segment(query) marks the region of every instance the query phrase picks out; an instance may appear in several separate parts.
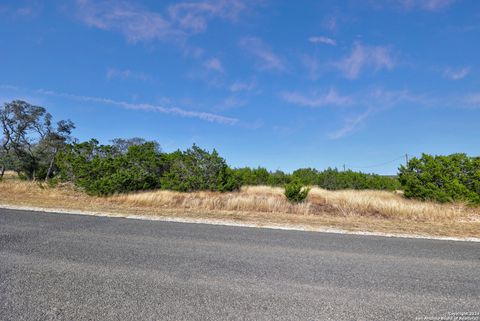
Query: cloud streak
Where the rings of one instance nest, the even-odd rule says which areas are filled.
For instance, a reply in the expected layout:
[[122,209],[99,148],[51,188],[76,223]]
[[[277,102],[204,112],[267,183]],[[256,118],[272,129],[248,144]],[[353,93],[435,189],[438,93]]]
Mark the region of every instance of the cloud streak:
[[423,95],[415,94],[407,90],[386,90],[379,88],[377,88],[372,90],[366,95],[362,98],[363,104],[372,106],[376,109],[381,108],[377,106],[383,106],[383,108],[388,108],[393,107],[401,103],[424,105],[424,106],[431,105],[438,103],[438,101],[427,96]]
[[[379,88],[375,88],[367,91],[356,92],[349,95],[339,95],[335,89],[331,89],[327,92],[320,94],[307,95],[296,92],[287,92],[281,94],[281,98],[288,103],[299,106],[303,106],[312,108],[329,107],[348,107],[348,116],[342,120],[342,124],[340,128],[332,132],[327,135],[329,139],[340,139],[350,135],[356,131],[372,115],[400,105],[407,105],[411,104],[427,106],[438,104],[438,100],[427,97],[423,95],[414,94],[407,90],[386,90]],[[473,107],[476,103],[480,106],[480,95],[471,95],[469,101]]]
[[90,102],[111,105],[121,107],[125,109],[131,110],[152,111],[187,118],[194,118],[206,121],[227,125],[234,125],[238,123],[238,119],[223,116],[206,112],[190,111],[175,107],[165,107],[153,104],[143,103],[131,103],[123,101],[119,101],[107,98],[87,96],[69,94],[67,93],[60,93],[49,90],[40,89],[35,92],[41,94],[59,97],[77,100],[86,102]]
[[241,13],[249,8],[248,7],[244,0],[217,0],[215,1],[184,2],[173,5],[171,5],[168,9],[170,20],[178,25],[182,29],[197,33],[204,32],[207,28],[209,20],[213,18],[219,18],[230,21],[236,21]]
[[207,29],[208,23],[211,19],[218,18],[232,22],[236,21],[241,13],[248,10],[255,4],[249,0],[210,0],[194,2],[182,2],[171,5],[161,12],[150,10],[133,2],[106,0],[97,1],[89,0],[76,0],[77,17],[88,26],[104,30],[118,32],[125,36],[128,41],[132,43],[153,41],[155,40],[183,42],[191,35],[203,32]]
[[35,2],[36,3],[30,3],[24,6],[20,6],[0,5],[0,15],[3,15],[16,18],[29,18],[36,17],[42,13],[43,9],[43,5]]
[[335,40],[327,37],[321,36],[313,36],[308,39],[309,41],[309,42],[317,44],[325,44],[333,46],[336,46],[337,44]]
[[285,66],[282,58],[275,54],[268,45],[265,44],[260,38],[254,37],[247,37],[240,40],[240,45],[244,50],[257,59],[257,67],[262,70],[285,71]]
[[94,27],[99,29],[118,32],[124,35],[129,42],[134,43],[141,41],[164,40],[184,37],[185,33],[172,27],[171,23],[160,14],[126,2],[114,1],[107,1],[93,2],[90,0],[77,0],[77,12],[78,16],[87,26]]
[[213,58],[206,60],[203,65],[206,69],[221,73],[225,72],[222,64],[221,61],[217,58]]
[[435,101],[424,96],[415,94],[407,90],[385,90],[377,88],[364,93],[360,93],[356,95],[354,99],[358,108],[364,108],[364,111],[356,115],[350,116],[343,121],[343,125],[340,129],[328,135],[330,139],[341,139],[357,131],[359,127],[363,125],[371,115],[401,105],[410,104],[423,105],[425,106],[433,104]]
[[187,118],[192,118],[225,125],[236,125],[240,123],[239,119],[224,116],[207,112],[191,111],[176,107],[166,107],[154,104],[144,103],[133,103],[111,99],[110,98],[89,96],[79,95],[44,89],[37,89],[33,90],[7,85],[0,85],[1,89],[20,91],[30,92],[34,94],[45,96],[50,96],[89,103],[94,103],[118,107],[129,110],[134,110],[156,112]]
[[446,78],[453,80],[460,80],[468,76],[470,72],[470,67],[465,67],[458,69],[446,68],[443,73],[443,76]]
[[257,89],[257,84],[255,80],[252,80],[248,82],[236,81],[230,85],[229,89],[230,91],[235,93],[240,92],[249,92]]
[[347,136],[356,130],[358,126],[362,124],[368,117],[372,112],[373,111],[369,109],[364,112],[354,116],[345,119],[343,127],[329,134],[328,137],[333,140],[335,140],[343,138]]
[[389,70],[393,69],[395,66],[395,62],[388,47],[382,46],[367,46],[357,42],[354,46],[350,55],[335,63],[334,66],[341,71],[345,78],[350,79],[357,79],[362,71],[366,67],[371,67],[376,71],[384,69]]
[[130,79],[143,81],[147,81],[151,78],[145,74],[141,72],[137,72],[129,70],[129,69],[125,70],[121,70],[113,68],[109,68],[106,73],[106,77],[108,80],[117,79],[125,80]]
[[348,96],[343,96],[338,94],[336,90],[330,89],[329,91],[320,95],[307,96],[297,92],[286,92],[281,95],[283,99],[287,102],[292,104],[314,108],[322,107],[327,106],[345,106],[352,105],[354,102],[352,98]]

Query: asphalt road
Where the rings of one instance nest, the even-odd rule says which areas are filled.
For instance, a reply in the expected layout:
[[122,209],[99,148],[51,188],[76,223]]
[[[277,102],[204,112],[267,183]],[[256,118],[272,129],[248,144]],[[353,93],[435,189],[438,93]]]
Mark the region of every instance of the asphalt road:
[[468,320],[480,320],[480,243],[376,237],[232,227],[72,215],[39,213],[0,209],[0,320],[437,320],[441,317],[453,319],[459,313],[470,313]]

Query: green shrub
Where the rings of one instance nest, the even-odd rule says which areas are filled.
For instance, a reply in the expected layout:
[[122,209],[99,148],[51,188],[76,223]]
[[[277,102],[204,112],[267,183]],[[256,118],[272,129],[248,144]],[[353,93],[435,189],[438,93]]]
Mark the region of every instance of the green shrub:
[[401,166],[399,170],[399,179],[404,189],[404,197],[443,202],[461,201],[475,204],[480,204],[480,157],[469,157],[464,154],[454,154],[447,156],[435,156],[424,154],[419,158],[413,158],[408,162],[407,166]]
[[71,145],[59,154],[56,161],[61,179],[73,182],[78,186],[84,188],[87,193],[94,195],[107,195],[144,190],[151,190],[160,188],[186,192],[190,191],[207,190],[224,192],[238,189],[240,185],[233,172],[215,150],[210,153],[200,148],[195,145],[185,151],[176,151],[172,153],[162,153],[157,143],[134,139],[120,142],[116,139],[116,145],[101,145],[95,140]]
[[155,189],[160,187],[160,178],[165,170],[164,161],[157,144],[153,142],[146,142],[139,145],[135,145],[129,146],[127,151],[123,152],[114,146],[106,145],[99,145],[99,141],[92,140],[87,142],[70,145],[66,150],[59,153],[56,162],[62,180],[74,182],[78,186],[84,188],[89,194],[96,195],[108,195],[116,193],[121,193],[133,191]]
[[202,149],[195,145],[183,152],[177,151],[169,156],[169,167],[161,180],[162,188],[185,192],[203,190],[218,191],[222,192],[235,190],[239,188],[240,184],[239,180],[235,178],[233,171],[229,168],[224,159],[214,150],[210,153]]
[[284,193],[288,200],[293,203],[298,203],[304,201],[308,195],[310,188],[308,187],[303,186],[301,183],[297,182],[291,182],[293,183],[286,184]]

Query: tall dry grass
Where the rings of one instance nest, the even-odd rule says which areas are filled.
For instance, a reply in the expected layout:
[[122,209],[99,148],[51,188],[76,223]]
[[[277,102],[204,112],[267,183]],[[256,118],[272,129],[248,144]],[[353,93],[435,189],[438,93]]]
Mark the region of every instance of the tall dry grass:
[[134,206],[154,206],[168,208],[192,209],[206,211],[226,211],[284,213],[307,215],[365,216],[389,219],[440,222],[462,220],[478,220],[480,216],[480,209],[469,207],[463,204],[439,204],[405,199],[399,192],[346,190],[340,191],[329,191],[318,188],[312,188],[306,202],[298,204],[291,204],[283,194],[283,188],[263,186],[249,186],[243,188],[238,192],[227,193],[205,192],[182,193],[169,191],[154,191],[112,196],[110,200],[123,204]]
[[480,208],[474,208],[461,204],[439,204],[405,199],[399,192],[346,190],[340,191],[329,191],[313,187],[305,203],[291,204],[283,194],[283,188],[260,186],[243,187],[240,191],[231,193],[203,192],[184,193],[161,190],[118,195],[107,197],[93,197],[87,195],[70,184],[64,184],[53,188],[41,183],[21,181],[12,177],[6,177],[0,184],[0,204],[26,205],[46,207],[98,211],[133,213],[152,213],[157,215],[167,213],[220,213],[234,213],[236,219],[246,218],[256,213],[261,214],[262,219],[274,221],[275,217],[289,217],[289,222],[302,221],[301,217],[321,217],[343,222],[363,220],[365,222],[396,222],[402,225],[409,222],[412,227],[417,223],[442,224],[446,230],[451,223],[475,223],[469,227],[470,233],[476,233],[477,224],[480,228]]
[[275,213],[308,214],[315,214],[315,204],[308,202],[297,204],[290,204],[283,195],[281,189],[268,187],[244,187],[238,192],[223,193],[215,192],[198,192],[184,193],[169,191],[154,191],[120,195],[109,197],[112,201],[135,206],[157,206],[167,208],[193,209],[205,211],[213,211],[217,210],[226,211],[256,212]]
[[462,203],[444,204],[414,200],[404,198],[402,192],[376,191],[371,191],[367,190],[363,191],[352,190],[334,191],[329,191],[317,188],[313,188],[310,196],[313,203],[319,201],[330,205],[336,210],[343,215],[347,215],[378,216],[384,218],[405,220],[438,222],[454,220],[475,220],[480,218],[480,209],[468,206]]

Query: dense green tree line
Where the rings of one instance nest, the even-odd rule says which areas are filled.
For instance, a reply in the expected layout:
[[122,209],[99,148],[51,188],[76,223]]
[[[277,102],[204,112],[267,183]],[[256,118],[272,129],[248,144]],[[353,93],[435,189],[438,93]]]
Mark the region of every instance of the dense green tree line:
[[407,165],[399,168],[399,178],[351,171],[341,171],[331,168],[321,171],[311,168],[299,169],[290,174],[279,170],[271,172],[264,168],[230,168],[224,159],[214,149],[211,153],[195,145],[185,151],[163,152],[157,142],[146,141],[142,138],[116,139],[106,146],[93,139],[86,142],[78,142],[70,136],[75,124],[68,120],[62,120],[54,124],[51,116],[44,107],[34,106],[23,101],[13,101],[0,106],[0,121],[2,132],[0,143],[0,180],[6,170],[16,171],[20,177],[30,180],[69,181],[95,195],[104,195],[142,190],[163,189],[182,191],[210,190],[215,191],[233,191],[244,185],[260,185],[283,186],[288,185],[293,198],[301,199],[305,190],[302,186],[319,186],[328,190],[349,189],[371,189],[388,190],[405,189],[405,197],[444,202],[451,201],[462,201],[480,204],[480,158],[457,154],[446,156],[423,155],[419,158],[412,158]]
[[82,187],[91,194],[103,195],[133,191],[157,189],[159,188],[186,192],[200,190],[223,191],[230,191],[238,189],[241,185],[261,185],[282,186],[292,182],[304,185],[317,185],[324,188],[333,190],[340,189],[379,189],[392,190],[400,188],[399,182],[394,178],[371,174],[367,174],[349,171],[341,172],[335,169],[330,169],[320,172],[314,169],[300,169],[290,174],[279,171],[270,172],[264,168],[247,168],[231,169],[215,150],[211,153],[195,145],[184,151],[177,150],[171,153],[162,152],[157,142],[147,142],[138,138],[128,140],[116,138],[111,145],[102,145],[96,140],[80,143],[73,143],[65,146],[56,158],[56,166],[59,178],[65,181],[71,181]]
[[242,185],[262,185],[281,186],[293,182],[297,182],[304,185],[315,186],[331,190],[348,189],[366,189],[389,190],[395,190],[401,188],[399,181],[394,177],[356,172],[350,170],[344,171],[329,168],[323,171],[319,171],[312,168],[305,168],[296,170],[291,174],[287,174],[281,171],[270,172],[264,168],[260,168],[252,169],[247,167],[233,170],[235,173]]
[[185,151],[176,151],[172,153],[162,153],[158,143],[145,141],[139,138],[129,140],[121,139],[114,140],[112,145],[100,145],[97,140],[67,145],[57,157],[57,162],[59,177],[65,181],[71,181],[82,187],[91,194],[102,195],[160,188],[187,192],[199,190],[230,191],[239,188],[238,181],[234,178],[233,172],[215,150],[211,153],[204,150],[195,145]]

